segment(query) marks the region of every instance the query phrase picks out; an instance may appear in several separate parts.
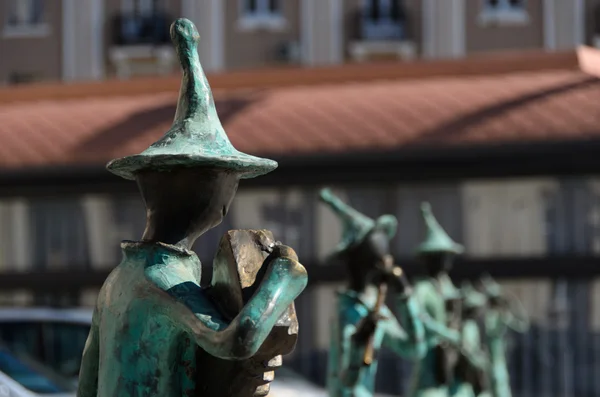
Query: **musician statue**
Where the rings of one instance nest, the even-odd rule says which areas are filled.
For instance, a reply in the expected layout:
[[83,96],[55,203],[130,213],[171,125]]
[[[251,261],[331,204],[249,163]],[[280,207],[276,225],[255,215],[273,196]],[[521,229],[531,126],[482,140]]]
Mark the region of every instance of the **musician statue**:
[[417,251],[418,257],[423,264],[426,276],[417,280],[414,285],[414,294],[424,313],[421,317],[425,328],[428,350],[425,356],[415,364],[409,396],[446,397],[453,379],[453,371],[458,359],[461,348],[460,317],[460,303],[462,297],[459,290],[453,284],[448,274],[453,262],[454,257],[460,254],[464,251],[463,247],[452,240],[439,224],[432,213],[430,203],[422,203],[421,210],[427,231],[425,240],[420,244]]
[[[482,337],[479,325],[479,321],[486,307],[487,300],[485,295],[477,291],[470,282],[464,281],[460,290],[462,297],[462,306],[460,331],[461,335],[461,347],[456,365],[454,368],[454,373],[453,382],[449,391],[450,395],[456,397],[489,397],[488,376],[489,361],[486,350],[484,349]],[[469,354],[462,354],[468,350]]]
[[[418,317],[419,312],[411,293],[411,288],[402,269],[394,264],[390,254],[390,241],[397,231],[397,219],[391,215],[384,215],[375,220],[369,218],[345,204],[328,189],[322,189],[321,194],[322,201],[329,205],[342,222],[343,226],[342,240],[331,257],[345,262],[348,271],[349,281],[347,288],[338,293],[337,304],[338,317],[333,326],[328,369],[328,387],[331,397],[373,397],[377,367],[377,354],[383,345],[403,357],[417,359],[422,357],[426,350],[424,338],[424,329]],[[396,317],[384,303],[388,287],[392,293],[398,309],[406,320],[404,324],[406,328],[401,327]]]
[[[219,120],[210,88],[199,61],[197,47],[199,36],[195,26],[188,19],[179,19],[171,25],[170,34],[183,69],[183,77],[173,125],[161,138],[142,153],[111,161],[106,168],[114,174],[137,182],[147,209],[147,224],[141,240],[122,242],[123,259],[107,278],[99,294],[82,360],[78,397],[152,396],[173,397],[189,396],[210,397],[217,395],[236,397],[248,393],[240,379],[251,379],[248,372],[211,374],[210,358],[233,362],[246,362],[250,372],[263,365],[263,372],[270,373],[269,363],[254,363],[253,359],[267,344],[275,367],[281,350],[289,350],[289,340],[272,340],[274,328],[287,322],[292,334],[297,328],[289,318],[292,303],[306,286],[307,274],[293,250],[274,241],[267,231],[239,231],[225,236],[215,261],[217,282],[210,288],[200,287],[201,263],[191,248],[198,237],[221,222],[226,215],[237,189],[239,180],[258,176],[276,169],[276,162],[241,153],[232,146]],[[246,255],[252,260],[250,276],[240,274]],[[266,394],[269,390],[263,387],[256,395]],[[265,384],[272,376],[259,376]]]
[[508,329],[521,333],[527,332],[529,325],[528,315],[525,309],[517,298],[503,291],[499,284],[486,274],[480,278],[478,285],[480,291],[487,295],[488,303],[484,318],[485,322],[485,340],[491,363],[489,367],[490,391],[492,397],[512,397],[509,373],[507,365],[505,340]]

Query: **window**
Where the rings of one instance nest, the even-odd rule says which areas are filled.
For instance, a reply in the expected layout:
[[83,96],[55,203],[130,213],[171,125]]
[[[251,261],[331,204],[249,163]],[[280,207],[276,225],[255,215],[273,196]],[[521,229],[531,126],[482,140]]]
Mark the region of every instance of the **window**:
[[363,39],[372,40],[402,40],[405,36],[405,30],[404,26],[405,18],[404,8],[401,0],[366,0],[363,4],[361,19],[361,35]]
[[132,14],[140,16],[148,16],[152,15],[161,10],[161,5],[159,0],[122,0],[122,12],[125,14]]
[[244,0],[244,14],[248,15],[257,16],[262,16],[266,15],[268,16],[281,13],[280,6],[280,1],[276,0]]
[[48,199],[32,202],[30,207],[31,213],[31,228],[34,265],[38,269],[50,269],[86,266],[89,264],[88,249],[88,241],[85,224],[85,219],[81,202],[76,199],[55,200]]
[[32,83],[36,81],[40,80],[39,76],[34,73],[24,72],[12,72],[9,76],[8,83],[11,85],[25,84]]
[[392,20],[397,21],[404,20],[404,11],[400,0],[367,0],[365,10],[366,17],[374,21],[383,21]]
[[244,30],[259,29],[265,28],[268,29],[281,29],[285,27],[285,20],[283,17],[281,0],[241,0],[240,6],[241,12],[240,11],[241,16],[238,25],[238,27]]
[[6,36],[25,36],[38,35],[43,36],[49,34],[49,29],[44,20],[44,4],[43,0],[13,0],[9,2],[8,13],[4,34]]
[[525,0],[483,0],[482,12],[479,17],[480,23],[487,24],[523,24],[528,22],[529,18],[527,12],[527,5]]

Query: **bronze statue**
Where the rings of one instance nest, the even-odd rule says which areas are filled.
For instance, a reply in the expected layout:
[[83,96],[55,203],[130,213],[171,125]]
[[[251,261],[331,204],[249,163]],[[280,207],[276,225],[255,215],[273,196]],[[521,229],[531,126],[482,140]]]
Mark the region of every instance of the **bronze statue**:
[[490,393],[492,397],[512,397],[508,368],[506,360],[506,349],[505,342],[506,334],[509,329],[522,333],[526,332],[530,326],[526,311],[518,299],[502,291],[501,287],[490,276],[486,275],[479,280],[478,289],[488,297],[488,307],[484,315],[485,327],[485,340],[487,349],[491,362],[489,367]]
[[[345,204],[327,188],[321,191],[321,199],[330,206],[343,223],[343,233],[341,241],[332,257],[342,261],[346,264],[349,276],[348,288],[338,293],[337,310],[338,317],[332,328],[327,384],[331,396],[340,397],[372,397],[374,392],[377,367],[377,354],[382,346],[389,348],[403,357],[417,359],[422,357],[426,350],[423,326],[419,318],[419,310],[412,296],[410,286],[401,268],[394,265],[390,252],[390,240],[394,237],[397,227],[397,219],[390,215],[384,215],[375,220],[369,218]],[[401,327],[394,314],[384,303],[389,286],[395,302],[404,320],[405,329]]]
[[[453,382],[449,390],[449,395],[457,397],[481,397],[487,394],[489,388],[488,384],[489,362],[486,350],[483,347],[483,341],[479,326],[479,321],[483,312],[485,311],[487,300],[485,295],[475,290],[470,282],[464,282],[461,287],[462,303],[461,321],[460,325],[461,341],[461,349],[453,373]],[[463,352],[469,352],[469,354],[463,354]]]
[[425,326],[428,345],[428,350],[425,356],[416,363],[411,386],[408,396],[447,397],[449,388],[453,381],[453,372],[460,353],[469,354],[461,349],[460,314],[460,307],[461,295],[448,276],[448,272],[452,265],[453,258],[463,252],[463,247],[452,240],[441,227],[433,215],[429,203],[423,203],[421,209],[427,230],[426,240],[418,247],[418,255],[425,268],[427,276],[417,281],[414,286],[414,294],[423,311],[421,318]]
[[268,231],[231,231],[224,236],[213,266],[215,271],[211,288],[200,287],[201,264],[191,248],[196,239],[209,229],[219,224],[226,215],[241,179],[259,176],[276,169],[276,162],[241,153],[232,146],[219,120],[210,88],[198,59],[197,46],[199,35],[194,25],[188,19],[179,19],[171,25],[170,33],[183,69],[182,83],[173,125],[164,136],[142,153],[111,161],[106,168],[115,174],[137,182],[147,209],[147,225],[141,240],[122,242],[123,260],[109,275],[100,292],[94,312],[92,326],[83,354],[78,397],[155,396],[169,397],[192,396],[247,396],[267,394],[273,368],[280,365],[281,356],[293,348],[297,327],[292,303],[308,283],[306,272],[292,249],[276,242]]

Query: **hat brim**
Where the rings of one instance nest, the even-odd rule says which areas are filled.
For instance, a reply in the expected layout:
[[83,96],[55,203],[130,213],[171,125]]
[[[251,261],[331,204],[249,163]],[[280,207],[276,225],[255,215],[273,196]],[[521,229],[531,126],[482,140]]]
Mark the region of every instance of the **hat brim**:
[[446,247],[438,247],[432,248],[428,246],[420,246],[417,250],[417,255],[438,254],[453,254],[458,255],[463,254],[465,250],[463,246],[458,244],[454,244],[454,245]]
[[376,219],[374,229],[380,230],[384,230],[388,236],[391,241],[394,238],[397,232],[398,222],[394,216],[390,215],[383,215]]
[[248,179],[266,174],[276,169],[278,165],[276,161],[240,153],[235,155],[213,157],[188,154],[140,154],[121,158],[113,160],[107,164],[107,169],[114,174],[129,180],[134,180],[136,173],[146,170],[163,171],[169,171],[175,168],[182,168],[209,167],[222,169],[239,174],[240,179]]

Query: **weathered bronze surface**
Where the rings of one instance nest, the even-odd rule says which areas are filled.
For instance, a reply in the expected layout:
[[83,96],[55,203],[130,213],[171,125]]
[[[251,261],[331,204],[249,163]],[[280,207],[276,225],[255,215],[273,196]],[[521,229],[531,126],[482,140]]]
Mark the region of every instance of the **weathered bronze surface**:
[[[449,390],[450,396],[463,397],[470,397],[481,396],[487,392],[489,388],[488,380],[489,370],[489,361],[487,353],[483,346],[483,342],[479,327],[478,321],[486,307],[487,301],[486,296],[474,289],[472,285],[468,282],[464,282],[461,288],[462,302],[462,308],[460,328],[461,336],[461,350],[454,371],[453,382]],[[469,352],[469,354],[464,354],[464,352]]]
[[158,396],[239,397],[265,394],[273,374],[272,369],[281,365],[281,355],[293,350],[298,329],[292,302],[308,284],[306,272],[292,248],[273,242],[273,236],[265,231],[232,231],[225,235],[214,263],[215,273],[212,287],[200,287],[201,265],[195,253],[190,250],[197,238],[220,223],[228,211],[241,178],[250,178],[273,170],[278,165],[273,161],[250,156],[235,150],[229,141],[218,119],[211,92],[199,62],[197,50],[198,32],[190,21],[180,18],[171,27],[171,33],[183,70],[182,86],[173,126],[162,138],[141,154],[114,160],[107,165],[108,169],[120,176],[137,181],[147,209],[146,227],[141,241],[122,242],[123,260],[109,275],[100,292],[94,312],[91,329],[83,354],[78,392],[79,397],[127,397]]
[[487,295],[488,301],[488,307],[484,315],[485,325],[485,341],[491,364],[489,368],[489,377],[490,383],[489,394],[494,397],[512,397],[509,373],[507,365],[505,340],[507,331],[511,329],[516,332],[524,333],[529,329],[529,321],[526,311],[518,299],[502,291],[501,286],[488,276],[484,276],[479,281],[478,286],[480,291]]
[[[349,286],[344,290],[339,292],[337,304],[337,319],[333,322],[329,355],[327,386],[331,397],[371,397],[374,392],[379,350],[383,345],[405,358],[421,358],[426,350],[423,325],[419,319],[419,311],[412,296],[410,287],[401,269],[396,266],[391,266],[389,241],[395,236],[397,221],[392,215],[381,216],[376,222],[346,205],[326,188],[321,193],[321,199],[330,206],[341,219],[344,228],[341,242],[333,256],[347,265],[349,276]],[[401,327],[393,312],[384,304],[382,298],[388,287],[394,294],[394,299],[404,320],[405,328]]]
[[[256,292],[263,280],[266,267],[263,264],[278,245],[270,231],[264,230],[233,230],[226,233],[221,240],[218,251],[213,262],[213,275],[211,286],[206,292],[214,300],[222,313],[229,321],[236,317]],[[210,355],[198,348],[197,359],[198,365],[206,369],[200,373],[198,377],[221,378],[229,381],[222,384],[214,383],[202,391],[208,395],[216,397],[234,396],[238,397],[263,396],[269,393],[269,384],[274,378],[274,370],[282,365],[282,355],[293,352],[298,336],[298,324],[294,305],[292,303],[275,324],[271,332],[255,355],[247,360],[234,361],[221,359]],[[294,253],[290,251],[290,256],[297,260]]]
[[421,318],[425,327],[428,350],[423,358],[417,361],[415,365],[409,396],[447,396],[454,379],[454,370],[461,353],[469,355],[461,346],[461,295],[448,276],[448,272],[452,265],[454,256],[462,252],[463,248],[449,237],[434,217],[429,203],[422,203],[421,210],[427,229],[425,241],[418,248],[418,255],[425,267],[427,276],[415,282],[415,297],[423,311]]

